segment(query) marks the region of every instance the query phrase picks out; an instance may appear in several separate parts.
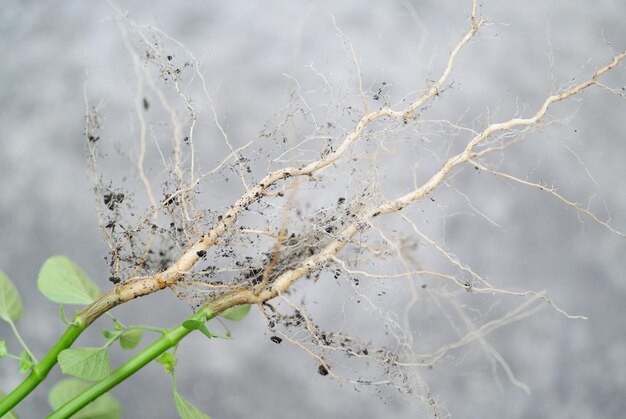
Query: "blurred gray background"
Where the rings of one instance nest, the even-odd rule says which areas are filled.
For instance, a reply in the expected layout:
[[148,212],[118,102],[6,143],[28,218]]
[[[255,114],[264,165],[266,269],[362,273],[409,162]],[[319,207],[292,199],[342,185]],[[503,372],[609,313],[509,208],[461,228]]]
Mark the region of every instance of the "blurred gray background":
[[[503,379],[503,389],[497,387],[488,362],[465,362],[463,353],[423,375],[431,390],[455,418],[623,417],[626,406],[626,277],[626,242],[545,195],[490,179],[488,189],[468,171],[458,175],[465,192],[504,228],[494,229],[479,220],[457,225],[448,219],[446,243],[475,269],[503,286],[544,290],[567,312],[589,316],[587,321],[566,319],[549,309],[495,332],[488,339],[531,390],[530,396]],[[35,282],[40,265],[50,256],[63,253],[81,265],[104,290],[109,287],[104,245],[98,230],[85,158],[83,85],[87,79],[90,97],[107,101],[111,124],[128,124],[128,106],[120,99],[132,89],[132,69],[111,16],[115,15],[105,2],[4,0],[0,14],[0,267],[14,280],[23,297],[27,312],[18,327],[39,357],[64,330],[55,306],[38,294]],[[282,75],[302,72],[310,62],[322,68],[339,60],[349,72],[350,62],[332,25],[330,14],[354,44],[367,84],[392,79],[396,98],[424,86],[424,78],[438,75],[449,48],[466,32],[470,1],[325,2],[287,1],[126,2],[123,6],[138,23],[155,24],[185,44],[201,61],[219,113],[228,118],[229,133],[240,142],[254,135],[287,100],[289,79]],[[520,103],[534,109],[552,90],[588,76],[626,46],[626,4],[622,0],[588,1],[531,0],[523,2],[481,1],[479,12],[493,22],[462,54],[452,77],[460,92],[439,106],[441,115],[454,120],[463,112],[492,121],[510,117]],[[296,348],[271,343],[262,318],[257,312],[233,328],[234,341],[207,341],[201,336],[192,336],[180,346],[179,391],[214,418],[421,417],[426,415],[410,397],[342,386],[316,373],[317,365]],[[562,193],[608,217],[600,198],[604,197],[614,226],[626,230],[626,140],[624,99],[595,89],[554,114],[574,117],[563,129],[536,133],[532,145],[506,157],[510,167],[522,168],[518,173],[541,172],[548,184],[556,180]],[[169,379],[155,363],[112,391],[124,406],[124,417],[176,418]],[[191,312],[188,306],[166,291],[116,308],[113,314],[127,322],[171,327]],[[21,418],[40,417],[47,415],[46,387],[60,376],[57,367],[19,410]],[[0,364],[0,389],[7,393],[20,381],[17,365],[4,359]],[[615,88],[626,87],[624,65],[605,80]],[[94,346],[99,334],[92,329],[77,343]],[[0,335],[10,341],[10,350],[19,352],[4,323]],[[563,148],[555,145],[563,137],[584,163]],[[127,354],[116,354],[112,362],[118,366]]]

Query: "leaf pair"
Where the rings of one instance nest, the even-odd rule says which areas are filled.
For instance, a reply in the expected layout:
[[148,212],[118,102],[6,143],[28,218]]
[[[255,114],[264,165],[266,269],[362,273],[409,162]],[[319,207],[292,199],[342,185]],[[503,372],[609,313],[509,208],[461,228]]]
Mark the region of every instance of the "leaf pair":
[[[62,304],[75,304],[86,305],[92,303],[102,294],[97,286],[80,267],[65,256],[53,256],[46,260],[40,270],[37,283],[40,291],[45,297],[54,302]],[[6,274],[0,270],[0,318],[9,323],[18,321],[22,318],[23,308],[21,298],[15,286]]]

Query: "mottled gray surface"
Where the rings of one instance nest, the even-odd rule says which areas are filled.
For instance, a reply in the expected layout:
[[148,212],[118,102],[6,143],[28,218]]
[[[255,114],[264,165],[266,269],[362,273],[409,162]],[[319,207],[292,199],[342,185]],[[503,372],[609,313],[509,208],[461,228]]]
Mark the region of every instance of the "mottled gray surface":
[[[446,225],[446,243],[476,270],[503,287],[544,290],[569,312],[589,316],[589,321],[569,320],[548,309],[496,332],[488,339],[532,391],[529,396],[509,383],[500,370],[503,389],[499,390],[479,347],[464,351],[423,376],[454,418],[620,417],[626,409],[626,333],[622,323],[626,315],[626,242],[547,196],[466,170],[456,176],[455,185],[473,197],[473,203],[503,227],[498,230],[477,216],[448,218]],[[128,133],[125,96],[132,87],[132,70],[114,24],[108,18],[114,14],[104,2],[55,1],[47,2],[7,0],[0,12],[0,267],[16,282],[27,308],[20,330],[39,356],[64,330],[54,307],[36,292],[35,280],[41,263],[49,256],[63,253],[79,263],[103,288],[107,288],[106,249],[99,235],[84,157],[83,85],[88,73],[90,97],[106,99],[110,120]],[[466,29],[469,0],[444,2],[277,2],[185,2],[180,7],[171,2],[132,2],[130,15],[140,23],[153,23],[155,15],[164,30],[181,41],[200,58],[219,112],[228,120],[229,133],[239,144],[256,133],[268,117],[285,103],[289,81],[282,73],[306,76],[309,62],[320,68],[339,61],[349,73],[351,66],[329,18],[331,12],[358,52],[366,84],[392,81],[395,98],[423,86],[424,78],[438,75],[447,52]],[[622,0],[588,1],[529,1],[522,2],[484,1],[480,11],[494,23],[461,56],[453,78],[458,87],[441,102],[438,116],[453,119],[466,111],[465,122],[477,117],[494,121],[509,117],[519,103],[534,110],[546,94],[574,78],[581,80],[626,46],[626,5]],[[180,391],[214,418],[273,417],[305,418],[312,417],[422,417],[423,413],[409,398],[387,393],[383,399],[367,388],[359,392],[316,374],[316,365],[296,348],[270,343],[259,313],[234,328],[235,341],[207,341],[199,335],[186,340],[179,350],[181,361],[177,373]],[[556,181],[560,191],[583,205],[593,196],[591,207],[606,219],[600,196],[604,196],[615,227],[626,229],[625,101],[595,89],[570,105],[555,109],[555,116],[575,115],[568,127],[534,133],[528,145],[507,156],[505,168],[524,176],[532,171],[549,183]],[[169,379],[158,365],[152,365],[112,391],[125,407],[124,417],[175,418]],[[115,315],[129,322],[172,326],[189,312],[188,306],[165,292],[116,308]],[[19,410],[22,417],[42,417],[48,412],[45,387],[60,375],[56,369],[43,387],[36,390]],[[0,362],[0,390],[8,392],[20,381],[13,361]],[[442,197],[452,210],[470,211],[457,194]],[[626,83],[623,66],[605,80],[622,88]],[[576,158],[560,145],[561,141],[574,149],[600,187],[590,180]],[[425,318],[420,339],[437,339]],[[96,342],[97,331],[90,331],[78,343]],[[554,69],[550,74],[549,54],[554,54]],[[8,336],[10,330],[2,324],[0,336]],[[125,359],[118,353],[112,360],[117,365]]]

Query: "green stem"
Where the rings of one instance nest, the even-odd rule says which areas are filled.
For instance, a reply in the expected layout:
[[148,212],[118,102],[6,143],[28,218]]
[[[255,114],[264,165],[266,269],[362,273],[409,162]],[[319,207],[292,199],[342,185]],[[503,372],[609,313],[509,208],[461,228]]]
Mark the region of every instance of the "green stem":
[[[157,340],[142,351],[133,357],[105,378],[92,386],[62,406],[50,415],[48,419],[57,419],[70,417],[86,405],[97,398],[129,377],[167,350],[177,345],[185,336],[189,334],[192,330],[185,328],[182,324],[165,332],[162,337]],[[205,307],[186,320],[197,320],[203,322],[215,317],[216,313],[209,307]]]
[[65,332],[43,359],[32,367],[31,374],[8,395],[0,401],[0,418],[9,411],[24,398],[45,379],[49,371],[53,368],[57,361],[58,354],[65,349],[69,348],[82,332],[101,315],[116,306],[123,302],[118,296],[116,291],[114,290],[102,296],[93,303],[77,313],[73,322],[71,322]]
[[30,374],[22,383],[9,394],[4,399],[0,400],[0,418],[22,400],[35,388],[43,381],[52,367],[56,364],[58,355],[61,351],[70,347],[87,326],[84,322],[75,321],[71,323],[62,336],[41,361],[33,366]]
[[[116,289],[101,297],[93,303],[77,313],[75,318],[58,341],[40,362],[33,366],[31,374],[0,402],[0,418],[26,397],[29,393],[41,383],[56,363],[58,354],[65,349],[69,348],[82,332],[92,323],[103,314],[125,301],[118,294]],[[229,307],[236,305],[254,302],[248,289],[234,291],[221,296],[212,302],[209,309],[208,305],[197,314],[203,313],[202,319],[207,320],[215,316],[220,312]]]

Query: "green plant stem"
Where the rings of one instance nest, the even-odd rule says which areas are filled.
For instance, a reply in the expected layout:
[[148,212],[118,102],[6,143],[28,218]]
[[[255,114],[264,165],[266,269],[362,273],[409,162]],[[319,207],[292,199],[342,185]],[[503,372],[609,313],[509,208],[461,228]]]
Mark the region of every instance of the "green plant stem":
[[43,381],[52,367],[56,364],[58,355],[61,351],[70,347],[87,326],[87,324],[81,321],[75,321],[69,325],[64,333],[41,361],[33,366],[30,374],[24,381],[9,394],[4,399],[0,400],[0,418],[22,400],[35,388]]
[[[181,325],[169,330],[160,338],[133,357],[105,378],[92,386],[62,406],[50,415],[47,419],[59,419],[69,417],[94,400],[132,375],[164,352],[178,344],[185,336],[189,334],[192,330],[186,328]],[[194,320],[205,322],[217,314],[209,307],[205,307],[185,320]]]
[[123,302],[114,290],[99,298],[91,304],[76,314],[74,321],[70,323],[65,332],[40,362],[36,364],[32,367],[31,374],[10,393],[4,399],[0,400],[0,418],[4,415],[23,399],[44,380],[48,373],[54,366],[57,362],[57,357],[59,353],[65,349],[69,348],[82,332],[101,315],[119,304]]
[[[41,361],[32,367],[31,374],[0,402],[0,418],[8,412],[21,401],[44,380],[48,373],[57,362],[57,357],[60,352],[70,347],[82,332],[98,318],[109,310],[126,301],[120,297],[116,289],[104,295],[82,310],[76,315],[74,320],[68,327],[63,335]],[[227,308],[240,304],[259,302],[253,299],[250,290],[242,289],[228,293],[219,297],[208,306],[199,311],[198,314],[203,313],[203,319],[208,320]],[[193,319],[199,319],[192,316]]]

